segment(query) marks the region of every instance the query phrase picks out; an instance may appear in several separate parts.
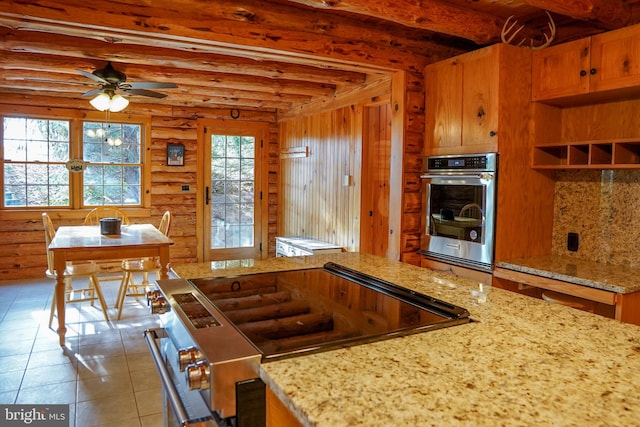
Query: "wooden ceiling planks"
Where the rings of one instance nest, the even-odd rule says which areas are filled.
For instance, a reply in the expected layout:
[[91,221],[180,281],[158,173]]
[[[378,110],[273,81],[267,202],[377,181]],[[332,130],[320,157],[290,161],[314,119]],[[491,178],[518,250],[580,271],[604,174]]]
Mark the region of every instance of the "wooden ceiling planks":
[[156,0],[149,2],[134,0],[48,0],[0,3],[0,92],[33,94],[38,93],[86,100],[80,94],[97,87],[78,73],[78,69],[91,72],[110,60],[133,81],[169,81],[178,83],[179,88],[167,90],[168,97],[162,100],[136,97],[136,102],[170,104],[181,106],[216,105],[237,108],[292,110],[318,99],[330,100],[382,79],[392,70],[403,69],[411,73],[420,73],[423,65],[498,41],[501,28],[507,17],[514,15],[534,31],[546,24],[544,10],[552,11],[559,26],[556,43],[631,24],[637,21],[639,0],[386,0],[375,2],[367,0],[221,0],[204,3],[193,0]]

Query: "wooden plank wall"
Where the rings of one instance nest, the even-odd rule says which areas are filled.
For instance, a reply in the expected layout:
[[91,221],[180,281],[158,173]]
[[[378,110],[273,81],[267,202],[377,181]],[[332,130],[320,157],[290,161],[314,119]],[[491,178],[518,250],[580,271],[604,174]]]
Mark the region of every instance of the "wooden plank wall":
[[362,188],[362,212],[360,242],[360,252],[383,256],[387,256],[389,227],[389,189],[391,145],[391,106],[389,102],[381,105],[366,107],[364,113],[364,136],[362,181],[367,183]]
[[[363,187],[372,184],[359,180],[362,173],[362,147],[354,144],[362,144],[362,123],[365,105],[371,105],[376,97],[365,100],[355,101],[347,107],[336,108],[328,112],[312,113],[304,117],[288,118],[280,123],[280,143],[282,149],[309,145],[311,155],[307,158],[280,159],[280,197],[278,209],[278,229],[280,235],[312,237],[338,244],[351,251],[360,251],[360,192]],[[402,134],[402,183],[401,206],[391,206],[390,209],[400,209],[401,233],[388,236],[399,240],[400,260],[411,264],[420,265],[419,246],[420,242],[422,206],[422,190],[420,176],[423,158],[424,124],[424,79],[421,72],[407,72],[405,83],[393,90],[403,94],[404,106],[391,105],[392,111],[405,111],[402,129],[397,131]],[[315,180],[313,169],[328,171],[333,170],[331,189],[339,189],[335,194]],[[340,185],[344,173],[350,173],[355,181],[346,193]],[[349,122],[357,124],[350,135],[341,129]],[[327,160],[313,154],[322,145],[327,154]],[[314,194],[325,200],[337,198],[335,202],[330,204],[314,200]],[[332,209],[318,219],[318,212],[326,206]]]
[[[157,224],[166,209],[174,213],[170,236],[175,243],[171,250],[172,264],[197,262],[197,245],[196,202],[199,189],[197,180],[196,159],[200,151],[197,145],[197,122],[199,118],[230,120],[228,109],[208,109],[144,104],[136,97],[127,109],[127,113],[151,116],[151,207],[149,215],[145,212],[131,218],[132,222],[149,222]],[[41,210],[19,213],[0,212],[0,272],[0,280],[44,277],[46,262]],[[269,140],[269,254],[275,255],[276,218],[278,199],[278,159],[278,128],[275,121],[275,112],[242,110],[240,120],[271,122]],[[92,111],[85,105],[78,105],[77,101],[71,100],[3,94],[0,105],[3,109],[24,112],[35,106],[54,105],[58,108]],[[168,142],[185,144],[185,167],[166,166],[166,146]],[[52,218],[56,226],[63,224],[81,224],[86,212],[52,212]],[[190,192],[182,192],[181,184],[189,184]]]
[[[280,123],[281,149],[309,146],[309,157],[287,158],[280,159],[280,204],[278,208],[278,228],[282,236],[303,236],[317,239],[339,245],[350,251],[359,251],[360,178],[362,155],[361,151],[362,107],[354,104],[349,106],[285,121]],[[352,186],[343,186],[343,175],[353,176]]]

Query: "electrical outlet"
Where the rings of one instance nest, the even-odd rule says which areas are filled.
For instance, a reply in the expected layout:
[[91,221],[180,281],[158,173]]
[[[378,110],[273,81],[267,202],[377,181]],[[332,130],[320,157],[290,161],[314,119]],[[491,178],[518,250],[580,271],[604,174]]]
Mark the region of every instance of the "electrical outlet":
[[578,233],[573,232],[569,232],[567,236],[567,249],[574,252],[578,250],[579,244],[579,237]]
[[182,184],[181,188],[182,190],[182,192],[189,192],[190,190],[190,186],[187,184]]

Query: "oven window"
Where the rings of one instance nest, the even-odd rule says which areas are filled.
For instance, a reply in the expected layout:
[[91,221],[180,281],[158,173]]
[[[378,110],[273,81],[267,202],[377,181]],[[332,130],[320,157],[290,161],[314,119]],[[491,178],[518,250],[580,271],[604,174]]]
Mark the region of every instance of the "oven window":
[[428,191],[429,197],[428,209],[429,221],[429,234],[433,236],[439,236],[480,243],[484,242],[486,201],[485,186],[481,185],[447,185],[431,184]]

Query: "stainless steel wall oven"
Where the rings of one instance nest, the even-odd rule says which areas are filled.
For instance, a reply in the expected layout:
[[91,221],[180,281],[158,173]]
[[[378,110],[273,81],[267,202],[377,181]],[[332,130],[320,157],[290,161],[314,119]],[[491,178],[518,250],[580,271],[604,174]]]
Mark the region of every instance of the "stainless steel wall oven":
[[484,271],[493,271],[496,199],[497,191],[498,153],[484,153],[480,154],[425,157],[425,169],[421,176],[423,183],[423,232],[421,238],[421,253],[433,259]]

